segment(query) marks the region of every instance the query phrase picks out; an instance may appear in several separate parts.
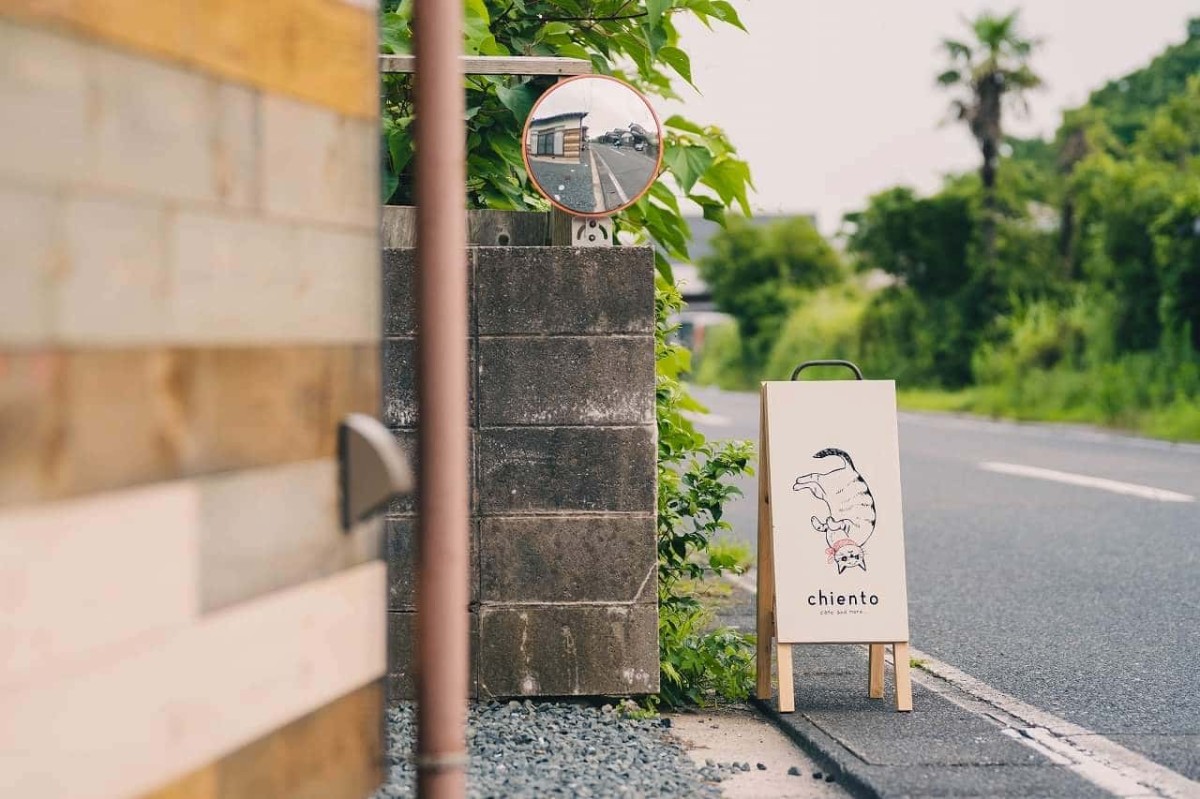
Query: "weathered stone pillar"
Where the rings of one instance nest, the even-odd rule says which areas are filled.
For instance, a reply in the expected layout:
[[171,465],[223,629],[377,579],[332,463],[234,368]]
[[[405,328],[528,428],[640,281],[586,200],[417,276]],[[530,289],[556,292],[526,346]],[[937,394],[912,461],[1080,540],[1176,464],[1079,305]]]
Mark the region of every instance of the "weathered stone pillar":
[[[650,248],[480,247],[471,249],[471,379],[473,567],[471,612],[475,667],[472,688],[476,696],[638,694],[658,690],[656,591],[653,258]],[[386,418],[410,453],[415,440],[415,333],[412,306],[412,250],[385,250],[385,303],[384,388]],[[393,691],[398,696],[410,695],[414,564],[414,502],[396,503],[389,520]]]

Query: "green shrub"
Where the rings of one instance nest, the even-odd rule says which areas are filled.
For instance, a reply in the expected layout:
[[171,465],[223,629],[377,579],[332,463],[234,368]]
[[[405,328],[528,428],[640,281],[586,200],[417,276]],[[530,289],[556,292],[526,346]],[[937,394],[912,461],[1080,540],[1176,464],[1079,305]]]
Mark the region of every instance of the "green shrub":
[[742,359],[750,370],[762,369],[790,311],[806,291],[844,280],[846,271],[838,254],[806,217],[795,216],[756,226],[741,218],[729,216],[726,228],[716,233],[710,241],[712,252],[700,261],[699,267],[718,307],[736,320],[742,344]]
[[699,385],[714,385],[727,390],[750,390],[757,386],[757,376],[753,374],[743,350],[741,338],[736,323],[714,326],[706,330],[703,344],[697,352],[694,372],[688,377]]
[[753,450],[751,442],[708,442],[683,413],[703,411],[702,406],[689,396],[679,379],[690,367],[690,352],[669,340],[675,328],[668,320],[683,306],[676,288],[660,277],[656,287],[656,414],[658,430],[658,489],[657,540],[660,666],[660,694],[650,702],[673,707],[689,704],[704,705],[719,699],[737,700],[746,698],[754,683],[754,637],[730,628],[711,629],[712,615],[695,594],[695,582],[739,569],[738,561],[725,552],[712,549],[714,536],[731,528],[723,518],[723,504],[740,493],[731,481],[739,475],[750,472]]
[[800,304],[792,310],[770,354],[762,379],[786,380],[798,364],[807,360],[831,358],[845,359],[857,362],[861,356],[859,337],[862,319],[867,305],[866,293],[853,283],[847,282],[815,291],[806,295]]

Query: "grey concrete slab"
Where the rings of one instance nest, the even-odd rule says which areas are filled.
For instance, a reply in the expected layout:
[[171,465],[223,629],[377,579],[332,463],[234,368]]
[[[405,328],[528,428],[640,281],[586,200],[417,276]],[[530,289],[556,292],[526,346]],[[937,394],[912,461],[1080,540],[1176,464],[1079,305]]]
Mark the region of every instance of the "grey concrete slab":
[[479,693],[480,697],[542,696],[587,696],[655,693],[659,686],[656,597],[648,603],[632,605],[554,605],[482,606],[480,610],[480,654]]
[[556,247],[545,248],[514,247],[481,248],[475,252],[475,296],[479,335],[535,334],[539,335],[629,333],[653,334],[654,327],[654,256],[651,247],[620,247],[600,248]]
[[654,506],[655,478],[654,427],[553,427],[485,428],[478,433],[480,511],[485,515],[588,511],[642,513]]
[[[416,607],[416,570],[418,554],[417,527],[417,515],[386,518],[387,551],[389,586],[389,610],[400,611],[413,611]],[[480,601],[480,523],[476,518],[470,522],[469,559],[469,603],[473,609]]]
[[629,602],[650,600],[655,597],[657,568],[654,517],[649,515],[633,516],[557,516],[486,517],[481,520],[481,594],[484,602]]
[[653,336],[610,335],[606,336],[526,336],[484,337],[478,343],[478,375],[482,386],[478,408],[480,426],[533,425],[649,425],[654,423],[654,393],[646,389],[654,385],[655,356]]

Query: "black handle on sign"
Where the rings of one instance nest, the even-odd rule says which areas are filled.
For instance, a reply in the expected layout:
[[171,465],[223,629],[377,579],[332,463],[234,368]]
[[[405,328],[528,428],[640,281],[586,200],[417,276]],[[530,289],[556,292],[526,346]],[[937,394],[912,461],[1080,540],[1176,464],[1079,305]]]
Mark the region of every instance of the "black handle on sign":
[[843,366],[853,371],[857,380],[864,380],[863,373],[857,365],[847,360],[838,360],[817,360],[807,361],[796,367],[791,376],[790,380],[796,380],[802,371],[807,368],[815,366]]

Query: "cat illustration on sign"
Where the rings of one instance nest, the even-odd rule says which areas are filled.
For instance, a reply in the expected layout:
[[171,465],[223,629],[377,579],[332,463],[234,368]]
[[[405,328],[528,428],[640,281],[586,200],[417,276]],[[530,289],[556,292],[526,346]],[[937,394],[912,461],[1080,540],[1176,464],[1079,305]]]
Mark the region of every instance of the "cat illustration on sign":
[[865,479],[855,468],[851,456],[842,449],[826,448],[816,453],[813,458],[830,460],[826,463],[838,463],[827,472],[815,472],[797,477],[792,491],[808,491],[826,506],[827,514],[823,520],[817,516],[810,517],[813,529],[825,534],[827,562],[835,564],[839,575],[854,567],[867,571],[863,548],[875,530],[876,512],[874,498]]

